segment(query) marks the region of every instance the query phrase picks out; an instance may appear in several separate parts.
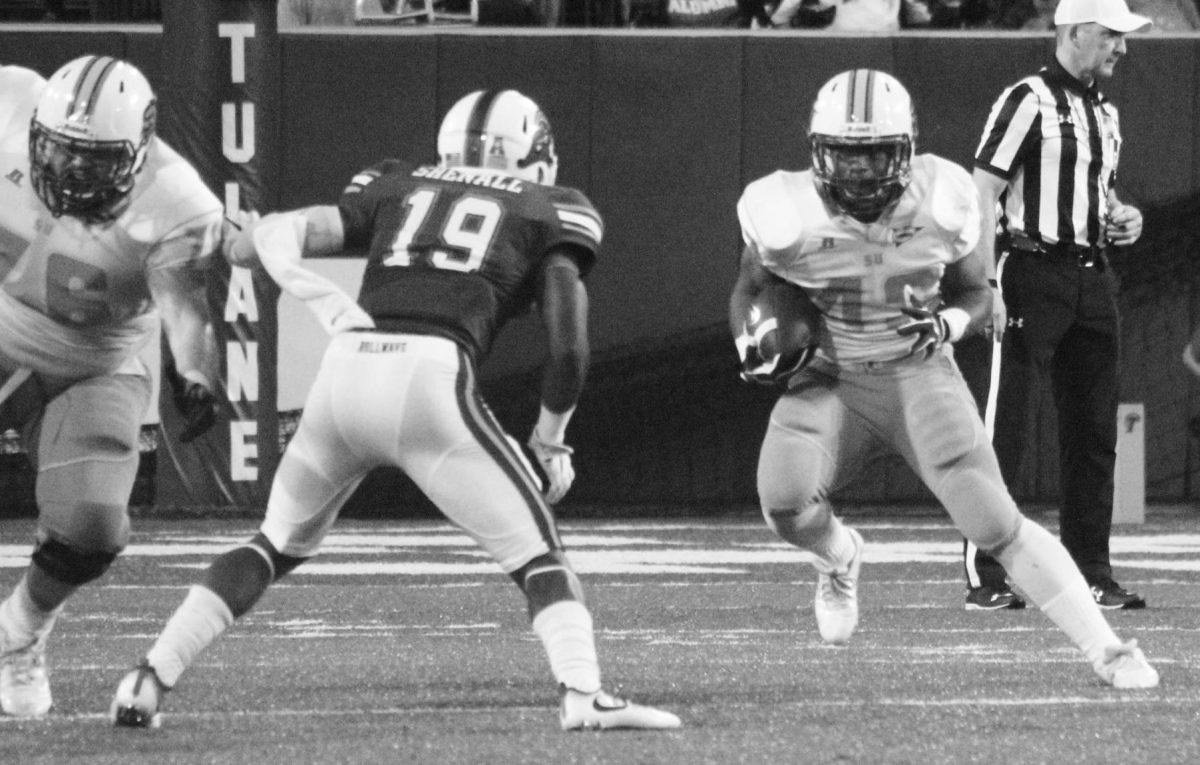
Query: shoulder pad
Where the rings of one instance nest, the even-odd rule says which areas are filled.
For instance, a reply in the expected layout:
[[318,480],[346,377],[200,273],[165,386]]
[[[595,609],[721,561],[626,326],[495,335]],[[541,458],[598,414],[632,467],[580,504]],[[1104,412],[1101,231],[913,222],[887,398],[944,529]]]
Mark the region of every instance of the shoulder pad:
[[926,154],[914,158],[914,175],[921,174],[927,187],[927,198],[928,212],[938,227],[945,233],[948,240],[955,241],[961,254],[971,250],[977,242],[981,223],[977,190],[971,177],[960,165],[936,155]]
[[121,218],[129,234],[138,241],[155,242],[178,230],[194,228],[206,229],[220,223],[223,218],[223,206],[205,184],[196,170],[162,139],[155,137],[152,141],[145,166],[139,175],[130,209]]
[[6,136],[11,131],[19,129],[23,132],[27,131],[29,123],[38,100],[46,84],[45,80],[34,71],[21,66],[0,66],[0,136]]
[[[801,240],[804,229],[804,202],[800,192],[809,176],[805,173],[777,171],[749,184],[744,191],[737,205],[738,216],[746,243],[772,250],[782,250]],[[819,201],[814,192],[814,200]]]

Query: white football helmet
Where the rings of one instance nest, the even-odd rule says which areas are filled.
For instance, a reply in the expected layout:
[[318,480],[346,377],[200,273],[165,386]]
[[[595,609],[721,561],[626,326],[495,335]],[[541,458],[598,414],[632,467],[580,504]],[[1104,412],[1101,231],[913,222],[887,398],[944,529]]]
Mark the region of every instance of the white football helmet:
[[126,206],[136,175],[144,163],[156,125],[156,100],[150,85],[140,71],[128,63],[110,57],[89,55],[71,61],[52,74],[37,104],[29,130],[30,175],[35,192],[56,218],[65,214],[94,223],[116,218]]
[[839,73],[821,88],[814,104],[809,134],[812,150],[814,176],[825,200],[838,211],[864,222],[873,222],[898,200],[910,181],[910,168],[916,134],[916,120],[909,94],[896,78],[879,70],[857,69]]
[[557,173],[557,158],[552,130],[547,119],[534,101],[515,90],[488,91],[480,90],[463,97],[445,115],[438,136],[438,152],[441,165],[447,167],[476,167],[492,169],[526,180],[547,185],[554,185]]

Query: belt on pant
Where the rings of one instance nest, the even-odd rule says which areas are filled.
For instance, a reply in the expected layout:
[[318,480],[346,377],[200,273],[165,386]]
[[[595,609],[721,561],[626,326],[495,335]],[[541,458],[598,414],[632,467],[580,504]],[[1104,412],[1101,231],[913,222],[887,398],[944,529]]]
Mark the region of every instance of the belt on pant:
[[1106,247],[1097,245],[1080,245],[1072,243],[1045,243],[1032,238],[1022,232],[1012,232],[1010,236],[1010,248],[1014,251],[1060,261],[1070,262],[1080,267],[1092,267],[1102,263]]

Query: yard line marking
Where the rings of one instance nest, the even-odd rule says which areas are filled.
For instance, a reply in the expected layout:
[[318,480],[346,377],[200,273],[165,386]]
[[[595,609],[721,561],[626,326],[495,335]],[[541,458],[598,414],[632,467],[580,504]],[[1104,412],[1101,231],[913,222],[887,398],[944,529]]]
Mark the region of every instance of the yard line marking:
[[[1200,695],[1161,695],[1154,691],[1134,692],[1114,692],[1109,697],[1061,696],[1022,698],[983,698],[961,697],[949,699],[881,698],[866,700],[807,699],[793,702],[772,702],[773,706],[780,708],[795,707],[801,716],[814,710],[866,710],[874,708],[948,708],[965,706],[980,708],[1053,707],[1200,706]],[[261,719],[287,719],[300,717],[331,718],[352,716],[395,717],[426,715],[466,714],[476,716],[482,713],[544,713],[551,715],[557,714],[557,703],[542,705],[483,706],[478,704],[462,705],[417,705],[408,707],[348,709],[292,709],[236,710],[217,712],[163,712],[165,728],[175,720],[199,721],[238,718]],[[109,719],[105,713],[53,713],[38,720],[0,716],[0,725],[50,725]],[[757,702],[739,702],[724,696],[719,702],[693,703],[690,707],[701,708],[714,704],[727,708],[756,709],[762,706]],[[684,711],[690,706],[683,702],[674,703]]]

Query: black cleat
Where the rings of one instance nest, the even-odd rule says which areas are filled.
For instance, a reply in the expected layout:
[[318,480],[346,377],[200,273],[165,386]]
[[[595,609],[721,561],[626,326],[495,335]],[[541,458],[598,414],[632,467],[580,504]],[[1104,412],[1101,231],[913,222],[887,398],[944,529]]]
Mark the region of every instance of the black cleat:
[[1126,590],[1110,578],[1106,578],[1089,583],[1093,598],[1101,609],[1110,610],[1123,609],[1130,610],[1145,609],[1146,601],[1140,596]]
[[998,588],[987,586],[983,586],[975,588],[969,588],[965,606],[967,611],[1018,610],[1026,608],[1026,602],[1006,586]]

